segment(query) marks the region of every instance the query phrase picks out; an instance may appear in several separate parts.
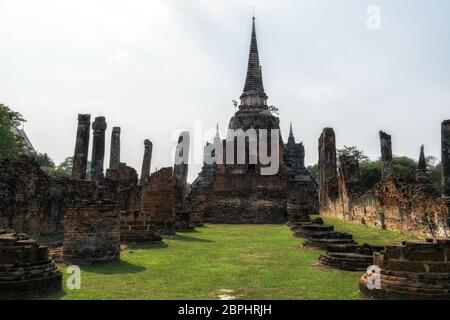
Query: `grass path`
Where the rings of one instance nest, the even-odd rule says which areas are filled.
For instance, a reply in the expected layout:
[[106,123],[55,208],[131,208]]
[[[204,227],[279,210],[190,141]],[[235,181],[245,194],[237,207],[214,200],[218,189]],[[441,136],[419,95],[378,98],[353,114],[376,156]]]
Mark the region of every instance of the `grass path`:
[[[358,299],[357,284],[362,272],[349,272],[320,268],[315,265],[321,251],[300,248],[301,240],[294,237],[286,226],[280,225],[209,225],[194,232],[179,234],[175,239],[165,239],[163,245],[145,247],[122,252],[121,262],[108,265],[82,267],[81,290],[71,290],[65,289],[65,293],[48,298],[70,299],[219,299],[219,296],[228,296],[240,299]],[[326,222],[336,224],[336,229],[353,233],[358,241],[379,244],[384,244],[401,241],[405,237],[395,233],[383,231],[373,228],[326,219]],[[64,282],[65,286],[67,275],[63,266]]]

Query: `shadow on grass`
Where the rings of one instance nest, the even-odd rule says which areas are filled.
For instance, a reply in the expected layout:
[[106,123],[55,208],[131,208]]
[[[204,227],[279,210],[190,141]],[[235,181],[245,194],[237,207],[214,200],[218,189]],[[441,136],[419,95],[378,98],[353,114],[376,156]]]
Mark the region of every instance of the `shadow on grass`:
[[171,240],[181,241],[190,242],[208,243],[212,243],[215,241],[205,239],[190,237],[178,234]]
[[129,274],[142,272],[146,270],[145,267],[132,264],[122,260],[114,263],[104,264],[96,264],[88,266],[81,266],[81,270],[84,271],[89,272],[106,275],[119,274]]
[[124,251],[129,252],[135,250],[140,250],[144,249],[147,250],[151,250],[164,249],[168,247],[168,246],[166,243],[162,242],[161,243],[153,244],[135,244],[127,245],[128,248]]

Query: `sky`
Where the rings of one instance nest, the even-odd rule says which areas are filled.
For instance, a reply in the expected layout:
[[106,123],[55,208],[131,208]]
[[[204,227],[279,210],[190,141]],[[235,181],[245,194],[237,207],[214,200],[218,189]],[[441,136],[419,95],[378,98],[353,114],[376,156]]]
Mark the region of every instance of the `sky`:
[[[201,166],[203,142],[213,137],[217,122],[223,135],[235,110],[231,100],[238,99],[243,90],[251,33],[251,16],[255,7],[258,43],[268,104],[278,106],[282,133],[286,139],[291,121],[297,141],[305,143],[307,165],[317,162],[317,142],[323,127],[334,127],[338,147],[355,145],[375,160],[380,154],[378,131],[383,130],[393,135],[393,154],[418,158],[420,145],[424,143],[426,153],[440,158],[440,122],[450,118],[450,2],[446,0],[216,0],[141,0],[127,1],[105,0],[88,1],[84,0],[0,0],[0,102],[22,113],[27,120],[24,128],[37,151],[49,154],[57,164],[74,153],[78,113],[90,113],[92,117],[105,116],[107,121],[105,167],[109,162],[109,146],[112,127],[120,126],[122,130],[121,160],[140,171],[146,138],[154,142],[152,170],[173,165],[173,152],[179,131],[190,130],[193,142],[189,181],[194,180]],[[379,15],[367,10],[374,5],[379,9]]]

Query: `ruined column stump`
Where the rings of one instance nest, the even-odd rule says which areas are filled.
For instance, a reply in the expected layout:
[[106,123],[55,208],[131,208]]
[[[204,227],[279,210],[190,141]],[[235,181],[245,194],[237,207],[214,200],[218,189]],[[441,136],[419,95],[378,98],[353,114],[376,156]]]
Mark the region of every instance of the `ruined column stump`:
[[408,241],[400,245],[386,247],[385,251],[374,254],[374,264],[381,268],[380,279],[381,288],[370,290],[368,284],[371,274],[367,273],[361,278],[359,285],[361,296],[366,299],[385,300],[446,300],[450,299],[450,240],[430,240],[424,241]]
[[30,239],[26,234],[16,234],[0,230],[0,299],[23,299],[36,298],[42,295],[57,292],[62,289],[62,275],[59,269],[49,257],[49,251],[47,247],[38,245],[36,241]]
[[120,258],[120,214],[119,205],[115,202],[107,200],[95,201],[85,201],[77,201],[69,208],[64,218],[64,248],[63,257],[66,264],[86,265],[87,264],[117,262]]
[[143,186],[141,202],[141,211],[147,221],[149,221],[154,224],[160,234],[167,236],[175,235],[174,227],[175,223],[174,202],[174,193],[173,170],[170,166],[169,168],[164,168],[151,175],[147,184]]

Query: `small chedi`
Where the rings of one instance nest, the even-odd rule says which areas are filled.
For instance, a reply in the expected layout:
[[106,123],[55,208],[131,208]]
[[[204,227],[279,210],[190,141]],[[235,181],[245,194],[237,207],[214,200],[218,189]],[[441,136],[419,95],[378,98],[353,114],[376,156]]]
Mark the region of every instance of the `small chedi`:
[[33,298],[45,294],[56,292],[62,289],[62,275],[60,270],[49,257],[49,252],[47,247],[38,245],[36,241],[30,239],[26,234],[18,234],[0,229],[0,299],[29,298]]
[[378,268],[367,273],[362,277],[359,286],[362,297],[367,299],[418,300],[441,299],[450,299],[450,240],[436,240],[430,239],[426,241],[407,241],[400,245],[388,246],[384,251],[374,254],[374,263]]
[[73,264],[80,265],[98,263],[114,262],[120,260],[120,211],[117,202],[105,200],[99,201],[91,201],[86,200],[74,202],[67,211],[64,218],[64,229],[63,256],[65,264]]

